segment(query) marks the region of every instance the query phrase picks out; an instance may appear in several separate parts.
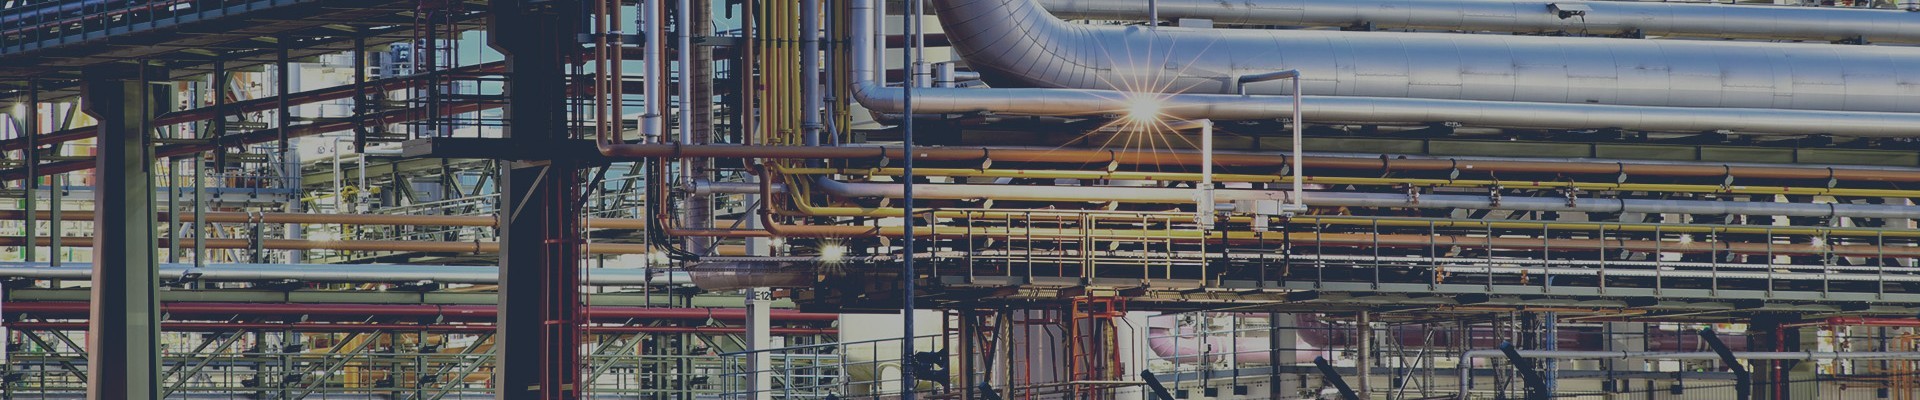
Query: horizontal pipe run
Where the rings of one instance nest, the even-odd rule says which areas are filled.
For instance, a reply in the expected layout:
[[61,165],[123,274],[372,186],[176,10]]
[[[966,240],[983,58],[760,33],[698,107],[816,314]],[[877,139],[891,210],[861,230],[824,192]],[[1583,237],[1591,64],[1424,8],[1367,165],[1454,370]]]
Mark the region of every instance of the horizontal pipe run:
[[[1874,10],[1839,7],[1804,7],[1625,1],[1516,0],[1497,1],[1471,0],[1246,0],[1227,2],[1208,0],[1157,0],[1157,11],[1163,20],[1208,19],[1220,24],[1349,27],[1365,24],[1377,29],[1505,32],[1535,34],[1625,35],[1774,40],[1809,40],[1827,42],[1861,39],[1890,43],[1920,43],[1920,18],[1900,10]],[[1148,15],[1147,3],[1127,0],[1039,0],[1046,10],[1067,19],[1142,20]],[[1584,7],[1580,15],[1562,15],[1554,8],[1566,5]]]
[[[379,252],[485,253],[499,253],[498,242],[445,242],[390,240],[343,240],[329,241],[282,239],[261,239],[259,248],[270,250],[325,250]],[[584,246],[588,254],[649,254],[650,246],[643,244],[617,243],[590,243]],[[254,249],[249,239],[203,239],[205,247],[211,249]],[[84,236],[64,236],[61,241],[62,246],[81,247],[93,247],[93,238]],[[16,236],[0,236],[0,246],[24,246],[29,244],[29,240]],[[719,253],[727,255],[745,255],[745,248],[738,246],[720,246]],[[30,243],[37,246],[51,246],[51,240],[47,237],[38,237]],[[170,246],[172,239],[160,237],[158,245],[164,247]],[[192,245],[196,239],[180,239],[184,245]]]
[[[1496,173],[1613,174],[1632,176],[1727,177],[1762,179],[1809,179],[1851,181],[1920,182],[1920,170],[1849,167],[1806,167],[1703,163],[1666,163],[1623,161],[1562,161],[1504,160],[1473,158],[1396,158],[1369,155],[1365,156],[1308,156],[1303,161],[1309,169],[1346,169],[1388,172],[1460,170],[1469,173]],[[939,147],[915,146],[916,161],[997,161],[1016,162],[1183,166],[1198,165],[1201,157],[1197,151],[1179,150],[1144,151],[1124,149],[1089,149],[1010,147]],[[900,160],[905,156],[899,146],[848,146],[826,147],[728,145],[615,144],[603,149],[607,156],[630,159],[660,157],[681,158],[853,159]],[[1244,152],[1216,152],[1214,161],[1223,167],[1284,168],[1288,161],[1283,154]]]
[[[207,223],[316,224],[371,225],[390,226],[447,226],[492,227],[497,225],[497,215],[453,216],[431,215],[286,213],[205,212]],[[644,229],[646,221],[642,219],[624,218],[586,218],[588,228],[603,229]],[[92,211],[61,211],[60,219],[70,221],[90,221],[93,217]],[[27,212],[20,210],[0,210],[0,220],[24,220]],[[52,213],[48,211],[37,211],[34,218],[41,220],[52,220]],[[179,217],[182,222],[195,222],[195,214],[182,212]],[[157,219],[164,220],[170,218],[169,211],[157,211]]]
[[[486,285],[497,283],[497,266],[485,266],[355,264],[209,264],[196,268],[192,264],[176,263],[162,263],[159,267],[159,278],[164,281],[191,280],[213,282],[249,282],[291,280],[305,282],[377,283],[418,283],[423,282]],[[598,268],[582,272],[584,284],[594,286],[678,285],[690,282],[684,273],[676,272],[662,277],[657,271],[635,268]],[[43,262],[0,262],[0,278],[51,279],[85,281],[92,277],[91,263],[65,263],[56,267]]]
[[[1450,187],[1529,189],[1569,189],[1585,191],[1619,191],[1718,194],[1920,198],[1920,190],[1839,188],[1800,186],[1724,185],[1694,184],[1655,184],[1571,181],[1564,180],[1511,180],[1441,179],[1333,176],[1307,176],[1304,183],[1323,185],[1346,185]],[[969,168],[916,168],[916,174],[932,176],[1047,179],[1181,181],[1196,182],[1201,180],[1201,174],[1184,172],[1146,172],[1091,170],[976,169]],[[820,175],[827,174],[900,176],[904,172],[898,168],[783,168],[782,173],[800,175]],[[1290,183],[1293,176],[1274,174],[1213,174],[1215,182]],[[719,192],[739,193],[741,184],[724,184],[713,187],[694,186],[695,193]]]
[[[212,322],[161,322],[161,330],[172,332],[224,332],[258,330],[271,331],[334,332],[403,331],[416,331],[462,333],[491,333],[497,330],[493,324],[412,324],[390,323],[323,323],[301,322],[272,323]],[[710,334],[745,334],[745,328],[733,327],[619,326],[588,326],[582,329],[588,333],[687,333]],[[83,331],[87,329],[87,322],[51,322],[7,321],[4,326],[17,330],[44,331],[48,330]],[[774,334],[789,335],[838,335],[839,328],[805,328],[775,327],[768,330]]]
[[[165,302],[160,306],[163,312],[173,315],[300,316],[361,317],[427,317],[460,320],[492,320],[497,314],[498,308],[492,305],[365,304],[228,303],[208,302]],[[631,319],[706,320],[743,321],[746,317],[746,310],[739,308],[691,308],[591,306],[583,313],[597,321],[617,321]],[[85,316],[88,312],[88,304],[84,302],[9,302],[4,312],[30,314],[40,318],[73,315]],[[808,313],[791,310],[772,310],[769,318],[778,321],[811,322],[832,322],[838,319],[838,314]]]
[[[1920,137],[1920,114],[1891,112],[1737,108],[1686,107],[1347,96],[1304,96],[1303,119],[1315,123],[1422,126],[1444,123],[1496,128],[1583,130],[1600,129],[1692,133],[1720,131],[1744,134],[1825,134],[1867,137]],[[1020,88],[969,89],[959,88],[916,88],[915,112],[923,114],[959,114],[980,113],[1039,116],[1095,116],[1126,115],[1140,109],[1145,101],[1165,120],[1269,120],[1290,118],[1293,113],[1291,96],[1178,93],[1174,94],[1140,94],[1094,89]],[[860,104],[875,112],[896,114],[905,112],[903,89],[866,84],[853,91]]]
[[[1309,192],[1304,200],[1307,205],[1317,207],[1360,207],[1466,209],[1606,213],[1624,212],[1729,215],[1767,215],[1813,217],[1847,217],[1909,219],[1920,219],[1920,207],[1893,205],[1831,204],[1674,200],[1509,197],[1496,200],[1487,196],[1427,194],[1415,198],[1401,194],[1328,192]],[[917,186],[916,198],[958,200],[979,199],[1047,201],[1126,202],[1184,204],[1193,202],[1194,190],[1181,188],[1092,186],[1039,186],[940,184]],[[875,197],[898,198],[904,194],[898,185],[875,183],[847,183],[821,178],[815,182],[827,194],[843,197]],[[1290,202],[1290,193],[1280,190],[1215,190],[1215,198],[1222,203],[1240,200],[1267,200]]]

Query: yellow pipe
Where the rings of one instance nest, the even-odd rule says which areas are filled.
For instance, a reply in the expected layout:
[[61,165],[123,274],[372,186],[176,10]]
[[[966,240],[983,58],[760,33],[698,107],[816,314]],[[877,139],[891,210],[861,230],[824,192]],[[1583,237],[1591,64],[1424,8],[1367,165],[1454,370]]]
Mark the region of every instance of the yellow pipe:
[[[1920,238],[1920,231],[1861,228],[1789,227],[1689,224],[1685,225],[1665,224],[1634,224],[1595,222],[1476,221],[1466,220],[1407,219],[1309,215],[1292,217],[1292,223],[1301,224],[1352,226],[1422,227],[1449,228],[1534,229],[1562,232],[1607,232],[1727,234],[1767,234],[1789,236],[1829,236],[1854,237]],[[805,216],[833,217],[895,218],[904,216],[904,209],[889,207],[864,208],[860,207],[816,206],[807,202],[810,185],[803,180],[788,181],[791,202],[798,213]],[[1026,218],[1036,213],[1069,215],[1074,213],[1057,210],[1009,211],[934,211],[935,218]],[[1190,221],[1192,216],[1186,212],[1161,214],[1173,221]],[[1239,216],[1227,219],[1228,222],[1243,223],[1251,221],[1252,217]],[[1106,220],[1122,220],[1107,215]]]
[[[1576,189],[1586,191],[1628,191],[1719,194],[1836,196],[1851,197],[1894,197],[1911,198],[1920,197],[1920,190],[1784,187],[1730,186],[1671,184],[1650,184],[1543,181],[1446,180],[1438,179],[1335,177],[1308,176],[1305,183],[1333,185],[1403,185],[1445,187],[1492,187],[1546,189]],[[1154,180],[1163,181],[1200,181],[1199,173],[1113,171],[965,169],[961,168],[915,168],[916,175],[963,177],[1070,179]],[[785,172],[796,175],[817,175],[830,174],[899,176],[904,172],[898,168],[796,168]],[[1223,182],[1266,183],[1292,183],[1291,175],[1215,174],[1213,180]]]

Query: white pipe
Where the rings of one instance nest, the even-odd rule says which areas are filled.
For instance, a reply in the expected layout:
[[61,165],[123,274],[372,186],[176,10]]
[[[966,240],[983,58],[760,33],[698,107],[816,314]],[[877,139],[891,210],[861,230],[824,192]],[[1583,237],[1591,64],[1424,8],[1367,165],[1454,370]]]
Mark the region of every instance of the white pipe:
[[[1419,126],[1448,122],[1479,127],[1582,130],[1597,129],[1692,133],[1718,131],[1746,134],[1826,134],[1879,137],[1920,137],[1920,113],[1760,108],[1680,107],[1676,106],[1466,99],[1341,96],[1313,96],[1300,115],[1311,122]],[[1247,120],[1272,119],[1294,114],[1290,102],[1271,96],[1243,96],[1215,94],[1135,94],[1099,89],[998,88],[990,90],[928,88],[916,93],[915,112],[926,114],[993,113],[1014,115],[1091,116],[1120,115],[1144,95],[1156,100],[1168,117],[1180,119]],[[984,56],[999,62],[1021,57],[1114,55],[1120,52],[1100,53],[1104,47],[1078,51],[1070,49],[1036,50],[1040,46],[1097,46],[1091,27],[1073,26],[1087,36],[1026,30],[1027,25],[1067,26],[1043,11],[1037,15],[1020,14],[1019,21],[968,21],[972,24],[1009,24],[989,31],[1004,35],[1043,35],[1057,40],[1027,38],[1025,44],[996,43],[1029,52],[1018,54],[991,54]],[[874,40],[870,43],[856,43],[854,59],[867,61],[855,75],[870,77],[852,84],[856,101],[876,113],[904,113],[904,97],[900,89],[884,87],[878,80],[876,62],[884,47],[876,26],[855,24],[855,41]],[[1161,30],[1146,38],[1101,29],[1099,40],[1140,41],[1167,35],[1166,43],[1189,35],[1203,41],[1219,34],[1188,30]],[[972,11],[1002,7],[1024,7],[1025,0],[979,0],[965,4],[942,4],[944,12],[963,6]],[[870,0],[853,4],[856,15],[874,10]],[[1061,68],[1095,68],[1099,65],[1066,65],[1048,60],[1044,65]],[[1182,77],[1176,79],[1212,82],[1211,77]],[[1235,73],[1246,68],[1237,67],[1208,73]],[[1254,36],[1239,35],[1234,40],[1256,41]],[[1262,45],[1272,47],[1273,41],[1260,35]],[[1144,62],[1158,72],[1162,63]],[[983,11],[984,15],[999,15],[1005,11]],[[1195,64],[1199,70],[1210,70],[1213,66]]]
[[[1734,108],[1673,107],[1408,98],[1329,96],[1305,96],[1302,119],[1316,123],[1424,126],[1447,122],[1470,126],[1496,128],[1590,130],[1595,129],[1693,133],[1717,131],[1745,134],[1827,134],[1870,137],[1920,137],[1920,113]],[[997,88],[993,89],[927,88],[916,93],[915,112],[922,114],[956,114],[979,113],[1014,115],[1099,117],[1124,114],[1136,101],[1158,101],[1162,114],[1172,119],[1259,120],[1282,118],[1293,114],[1291,98],[1279,96],[1220,94],[1132,94],[1110,90],[1076,89]],[[864,82],[853,89],[856,101],[874,112],[896,114],[905,112],[901,90]]]
[[637,25],[647,33],[646,44],[643,48],[643,73],[641,74],[645,88],[641,128],[643,134],[649,142],[662,142],[665,125],[663,117],[667,76],[666,78],[663,68],[664,48],[666,44],[665,25],[660,14],[661,0],[643,0],[639,6],[642,10],[638,13],[641,20]]
[[[1613,213],[1630,212],[1643,213],[1760,215],[1910,219],[1920,218],[1920,207],[1889,205],[1791,203],[1688,200],[1614,199],[1582,198],[1570,201],[1564,198],[1505,197],[1497,201],[1485,196],[1426,194],[1415,199],[1403,194],[1368,193],[1310,192],[1302,199],[1308,206],[1343,207],[1445,208],[1570,212]],[[1005,185],[930,184],[916,186],[916,198],[965,200],[978,199],[1046,201],[1127,202],[1181,204],[1194,201],[1192,192],[1184,189],[1144,187],[1088,186],[1023,186]],[[823,178],[816,181],[823,192],[840,197],[901,197],[898,185],[867,183],[846,183]],[[1215,193],[1216,201],[1225,203],[1240,200],[1291,200],[1291,192],[1270,190],[1222,190]]]
[[[1552,0],[1243,0],[1224,2],[1216,0],[1156,0],[1143,4],[1136,0],[1039,0],[1046,10],[1065,19],[1133,20],[1144,11],[1171,19],[1189,18],[1208,19],[1222,24],[1350,27],[1365,23],[1376,29],[1413,29],[1451,31],[1482,31],[1542,34],[1568,33],[1594,35],[1618,35],[1636,33],[1643,35],[1712,38],[1837,41],[1861,38],[1876,42],[1920,43],[1920,15],[1894,10],[1869,10],[1835,7],[1800,7],[1662,2]],[[1579,5],[1589,9],[1582,15],[1563,18],[1551,8],[1557,5]]]
[[1199,193],[1195,209],[1197,226],[1203,230],[1212,230],[1214,226],[1214,217],[1217,203],[1215,189],[1213,183],[1213,161],[1214,139],[1213,124],[1211,120],[1201,120],[1202,138],[1202,145],[1201,180],[1198,185]]

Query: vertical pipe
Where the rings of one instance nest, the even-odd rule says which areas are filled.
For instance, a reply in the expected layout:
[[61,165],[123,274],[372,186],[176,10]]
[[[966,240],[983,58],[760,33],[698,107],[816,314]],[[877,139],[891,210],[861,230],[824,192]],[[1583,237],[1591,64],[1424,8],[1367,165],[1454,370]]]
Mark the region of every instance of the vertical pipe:
[[[213,61],[212,92],[214,103],[214,119],[212,125],[211,139],[214,143],[214,162],[216,166],[224,167],[226,158],[227,147],[223,140],[227,130],[227,101],[226,94],[230,87],[224,60],[217,59]],[[205,179],[206,175],[202,174],[196,174],[197,179]],[[199,224],[197,220],[195,224],[197,228]]]
[[749,145],[755,144],[754,136],[758,131],[759,125],[755,115],[758,95],[758,88],[755,70],[756,66],[758,31],[755,25],[756,9],[752,0],[743,0],[741,5],[742,11],[742,40],[736,49],[740,54],[740,61],[734,68],[735,80],[740,83],[738,98],[740,107],[735,113],[740,123],[738,128],[741,143]]
[[205,224],[206,198],[206,160],[197,155],[194,159],[194,193],[193,197],[194,217],[192,235],[194,246],[193,267],[198,268],[205,267],[206,246],[202,236],[206,234]]
[[[693,84],[696,78],[693,74],[693,52],[692,39],[694,11],[690,0],[675,0],[675,26],[677,77],[677,137],[680,145],[694,145]],[[687,193],[683,199],[685,210],[680,226],[707,227],[711,218],[710,202],[706,202],[704,197]],[[681,183],[690,183],[696,179],[696,168],[707,160],[681,157],[677,166]],[[690,237],[686,242],[688,250],[696,254],[705,254],[708,241]]]
[[1303,163],[1303,130],[1301,82],[1302,78],[1297,72],[1292,79],[1293,111],[1292,127],[1293,131],[1292,167],[1293,179],[1292,185],[1294,210],[1305,211],[1303,183],[1304,178]]
[[[293,71],[289,58],[289,37],[281,37],[277,47],[276,68],[276,100],[279,153],[280,177],[272,183],[286,189],[290,185],[298,193],[299,183],[300,161],[297,153],[292,152],[288,134],[288,128],[291,122],[291,110],[289,102],[293,88],[291,79]],[[283,224],[282,228],[286,239],[303,240],[303,229],[301,224]],[[301,201],[296,197],[283,206],[286,212],[298,214],[301,210]],[[287,254],[289,262],[298,262],[305,258],[302,250],[290,250]]]
[[25,131],[23,136],[26,142],[24,150],[25,169],[26,173],[23,185],[26,194],[25,201],[26,216],[23,234],[29,240],[24,249],[24,261],[35,262],[38,248],[33,239],[37,236],[37,227],[36,212],[38,208],[37,202],[39,151],[40,116],[39,111],[39,87],[37,79],[28,79],[28,99],[24,124]]
[[820,0],[799,0],[800,16],[800,94],[801,98],[800,107],[804,146],[819,146],[822,127],[820,111],[821,104],[819,78],[820,74]]
[[770,320],[772,293],[770,288],[761,287],[749,289],[745,300],[746,314],[746,350],[751,352],[748,357],[749,391],[748,398],[756,400],[771,400],[774,393],[772,359],[770,350],[772,346],[770,330]]
[[[902,293],[903,325],[902,364],[910,363],[914,354],[916,273],[915,268],[915,239],[914,156],[914,124],[913,82],[904,83],[903,153],[903,175],[902,180],[904,195],[903,205],[905,218],[903,222]],[[909,0],[905,25],[910,33],[916,33],[920,30],[921,1]],[[915,400],[918,396],[914,391],[915,381],[913,368],[902,368],[902,400]],[[903,67],[905,71],[916,71],[920,61],[918,51],[921,43],[916,40],[910,44]]]
[[913,31],[911,35],[912,45],[908,48],[912,52],[911,59],[911,68],[906,71],[912,74],[910,82],[917,87],[930,87],[930,72],[924,56],[925,40],[925,30],[921,20],[924,16],[923,9],[925,0],[906,0],[912,3],[909,8],[912,14],[905,17],[913,20],[911,24]]
[[63,220],[61,216],[65,192],[64,181],[65,172],[49,175],[49,201],[48,208],[50,212],[48,237],[50,244],[47,257],[50,266],[59,268],[64,260],[64,255],[62,250]]
[[[167,230],[169,239],[168,248],[168,263],[178,263],[180,256],[180,225],[179,198],[181,193],[179,185],[181,161],[176,158],[167,158],[167,176],[166,183],[168,188],[167,192],[169,196],[167,200],[168,220]],[[293,201],[300,201],[296,197]]]
[[1209,120],[1201,120],[1202,135],[1201,142],[1202,160],[1201,164],[1202,172],[1201,180],[1197,188],[1198,202],[1195,215],[1196,221],[1200,228],[1204,230],[1211,230],[1214,226],[1215,201],[1213,179],[1213,122]]
[[873,55],[869,71],[875,76],[861,78],[870,80],[877,83],[877,86],[883,87],[887,84],[886,71],[887,67],[886,60],[887,56],[886,27],[885,21],[886,15],[886,0],[875,0],[874,7],[872,30],[868,33],[872,35],[871,50]]
[[366,96],[366,74],[367,66],[365,36],[357,27],[353,40],[353,61],[355,69],[353,73],[353,87],[354,95],[352,117],[354,122],[355,144],[357,152],[364,152],[368,131],[364,114],[368,109],[369,105]]
[[[677,41],[678,87],[678,131],[679,143],[683,145],[693,144],[692,137],[692,83],[695,78],[691,75],[693,62],[692,39],[693,25],[692,18],[693,14],[691,0],[675,0],[675,6],[677,10],[675,34]],[[682,172],[691,173],[690,169],[683,165]]]
[[1148,25],[1151,30],[1157,30],[1157,26],[1159,25],[1158,0],[1148,0],[1148,6],[1149,16],[1147,22]]
[[1371,328],[1372,317],[1370,311],[1360,311],[1358,315],[1356,325],[1359,330],[1357,338],[1358,356],[1356,361],[1357,393],[1363,398],[1368,398],[1371,394],[1371,375],[1373,343],[1373,332]]
[[640,5],[639,16],[641,20],[639,26],[646,31],[648,36],[642,54],[643,60],[645,96],[641,126],[644,134],[649,142],[663,143],[665,139],[662,135],[664,128],[663,116],[667,75],[666,77],[663,69],[664,48],[666,39],[664,27],[665,23],[661,19],[661,0],[644,0]]

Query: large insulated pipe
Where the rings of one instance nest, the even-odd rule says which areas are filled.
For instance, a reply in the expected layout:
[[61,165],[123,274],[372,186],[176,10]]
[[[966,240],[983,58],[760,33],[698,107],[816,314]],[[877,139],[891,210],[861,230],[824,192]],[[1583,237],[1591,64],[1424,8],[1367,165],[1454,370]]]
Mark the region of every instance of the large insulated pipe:
[[[1807,110],[1756,108],[1701,108],[1546,102],[1469,100],[1399,97],[1304,96],[1303,119],[1313,123],[1421,126],[1448,122],[1477,127],[1535,129],[1610,129],[1663,132],[1705,132],[1722,131],[1746,134],[1825,134],[1872,137],[1920,137],[1920,113]],[[989,89],[927,88],[916,90],[915,113],[924,114],[990,113],[995,114],[1051,116],[1123,116],[1146,109],[1168,119],[1257,120],[1287,118],[1293,112],[1291,96],[1202,94],[1127,94],[1125,89],[1065,89],[1003,88]],[[854,92],[862,105],[878,113],[904,113],[904,99],[899,88],[865,87]],[[1920,76],[1916,76],[1914,87],[1920,89]]]
[[[1906,101],[1920,95],[1920,71],[1907,66],[1920,64],[1920,52],[1894,47],[1864,46],[1814,46],[1753,42],[1659,41],[1529,36],[1380,33],[1292,30],[1165,29],[1069,24],[1047,13],[1035,0],[933,0],[953,46],[985,80],[998,87],[1042,87],[1227,94],[1238,76],[1298,68],[1306,79],[1303,90],[1312,95],[1613,105],[1891,112],[1920,112],[1920,103]],[[1285,95],[1285,82],[1248,85],[1250,94]]]
[[[1446,122],[1485,127],[1539,129],[1611,129],[1670,132],[1722,131],[1755,134],[1830,134],[1860,136],[1920,136],[1920,115],[1876,111],[1920,106],[1857,105],[1866,111],[1828,111],[1809,99],[1802,108],[1792,101],[1796,76],[1748,64],[1767,60],[1788,47],[1747,48],[1745,44],[1687,44],[1706,48],[1645,48],[1642,41],[1605,41],[1599,55],[1559,57],[1561,42],[1528,42],[1534,38],[1483,37],[1468,35],[1402,35],[1345,37],[1336,32],[1231,32],[1166,28],[1152,32],[1136,27],[1106,27],[1065,24],[1026,0],[944,0],[939,2],[942,21],[971,65],[999,87],[993,90],[926,88],[916,95],[916,114],[995,113],[1015,115],[1100,116],[1145,112],[1181,119],[1248,120],[1283,118],[1291,114],[1293,103],[1285,96],[1246,96],[1201,93],[1227,93],[1239,77],[1298,67],[1309,79],[1302,90],[1315,94],[1305,101],[1304,119],[1320,123],[1423,125]],[[1901,72],[1885,62],[1845,67],[1884,72],[1884,80],[1917,82],[1908,89],[1897,85],[1863,88],[1858,101],[1898,102],[1891,98],[1920,94],[1920,72]],[[862,78],[854,84],[853,96],[865,107],[879,113],[905,113],[903,89],[882,86],[876,78]],[[854,77],[876,77],[870,18],[854,18]],[[1246,89],[1251,94],[1280,94],[1285,85],[1250,84]],[[1793,49],[1801,57],[1862,50]],[[1826,94],[1801,94],[1801,98],[1833,98],[1830,87],[1804,85]],[[1807,71],[1804,76],[1821,82],[1846,80]],[[873,13],[871,5],[852,4],[854,14]],[[1892,54],[1893,50],[1875,47],[1864,51]],[[1668,92],[1687,95],[1670,100]],[[1363,56],[1383,59],[1353,61]]]
[[[1374,207],[1613,213],[1621,212],[1724,215],[1776,215],[1781,216],[1910,219],[1920,218],[1920,207],[1896,205],[1837,204],[1672,200],[1580,198],[1571,201],[1565,198],[1507,197],[1496,200],[1486,196],[1425,194],[1415,198],[1402,194],[1327,192],[1309,192],[1304,199],[1307,205],[1317,207]],[[979,199],[1049,201],[1128,202],[1184,204],[1193,202],[1192,189],[1145,187],[1090,186],[1060,187],[1056,186],[942,184],[938,185],[916,185],[915,197],[930,199]],[[897,185],[877,183],[848,183],[821,178],[814,181],[824,193],[842,197],[877,197],[896,198],[904,195]],[[1215,199],[1223,203],[1239,200],[1259,200],[1290,201],[1290,193],[1282,190],[1223,190],[1215,190]]]
[[[1157,0],[1157,13],[1164,19],[1199,18],[1227,24],[1348,27],[1369,26],[1378,29],[1400,29],[1626,36],[1659,36],[1774,40],[1867,41],[1895,43],[1920,43],[1920,15],[1903,11],[1829,7],[1792,7],[1698,3],[1625,1],[1451,0]],[[1146,2],[1126,0],[1039,0],[1048,12],[1071,19],[1140,20],[1150,14]]]

